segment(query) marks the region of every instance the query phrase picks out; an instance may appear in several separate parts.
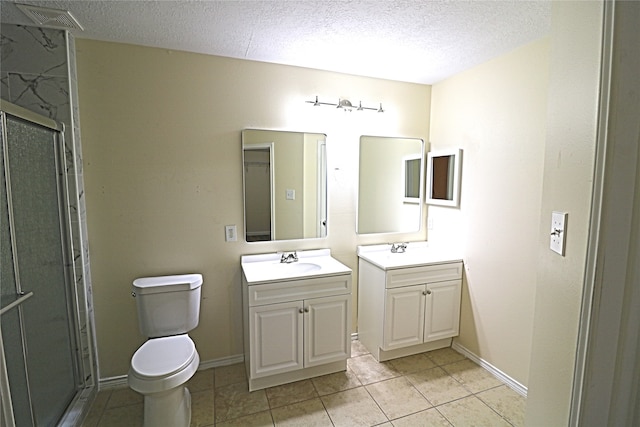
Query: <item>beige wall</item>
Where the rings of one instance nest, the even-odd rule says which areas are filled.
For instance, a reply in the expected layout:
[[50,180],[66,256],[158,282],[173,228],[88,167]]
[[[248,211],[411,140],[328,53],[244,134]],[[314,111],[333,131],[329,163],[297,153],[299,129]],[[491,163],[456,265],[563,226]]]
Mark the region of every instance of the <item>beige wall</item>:
[[[553,2],[549,94],[542,203],[537,255],[537,281],[529,388],[526,423],[530,426],[568,425],[585,268],[596,141],[603,13],[603,3],[599,1],[584,2]],[[567,212],[566,256],[562,257],[549,250],[550,215],[555,210]]]
[[544,39],[528,45],[436,84],[432,87],[431,149],[462,148],[462,180],[460,209],[430,206],[427,211],[434,228],[428,232],[431,244],[457,245],[463,249],[465,268],[460,334],[458,343],[526,386],[528,381],[536,281],[536,263],[542,189],[547,102],[549,39]]
[[[130,295],[130,282],[140,276],[199,271],[204,277],[202,308],[199,327],[191,333],[203,361],[217,361],[242,354],[240,255],[294,249],[331,248],[335,257],[356,271],[356,245],[399,240],[425,240],[426,232],[358,237],[355,233],[355,222],[358,143],[360,135],[400,136],[426,139],[429,133],[430,87],[305,69],[121,44],[77,40],[77,55],[87,208],[98,349],[101,378],[126,375],[131,356],[144,339],[138,332],[135,302]],[[245,127],[327,133],[329,197],[329,237],[324,240],[254,244],[224,242],[224,225],[237,224],[239,237],[243,235],[241,132]],[[317,96],[330,102],[342,97],[371,106],[382,102],[386,113],[364,112],[345,113],[329,107],[314,107],[304,102]],[[354,320],[357,315],[357,295],[354,291]]]

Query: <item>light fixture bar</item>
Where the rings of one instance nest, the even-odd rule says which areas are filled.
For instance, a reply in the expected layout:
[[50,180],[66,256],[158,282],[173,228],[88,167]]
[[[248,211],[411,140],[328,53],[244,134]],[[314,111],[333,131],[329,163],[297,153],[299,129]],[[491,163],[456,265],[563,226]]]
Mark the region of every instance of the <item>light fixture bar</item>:
[[376,111],[381,113],[384,112],[381,102],[379,108],[370,107],[362,106],[362,102],[360,100],[357,107],[355,106],[347,99],[340,98],[337,103],[320,102],[318,96],[316,96],[314,101],[305,101],[306,103],[310,103],[314,106],[318,106],[325,105],[332,106],[345,111],[353,111],[351,110],[362,111],[367,110]]

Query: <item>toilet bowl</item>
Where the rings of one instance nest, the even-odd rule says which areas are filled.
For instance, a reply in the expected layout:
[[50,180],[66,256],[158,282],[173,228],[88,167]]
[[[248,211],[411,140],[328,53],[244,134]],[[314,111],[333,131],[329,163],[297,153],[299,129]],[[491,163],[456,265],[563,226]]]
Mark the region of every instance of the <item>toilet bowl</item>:
[[191,406],[189,390],[184,385],[194,374],[198,368],[200,359],[193,342],[187,334],[149,339],[133,355],[128,376],[128,383],[131,389],[144,395],[144,426],[189,426],[191,419]]
[[133,283],[132,295],[136,298],[140,331],[143,335],[150,338],[133,354],[128,375],[129,388],[144,395],[144,427],[189,427],[191,419],[191,400],[189,391],[185,385],[199,367],[200,358],[194,343],[187,333],[198,325],[202,279],[201,274],[190,274],[135,279]]

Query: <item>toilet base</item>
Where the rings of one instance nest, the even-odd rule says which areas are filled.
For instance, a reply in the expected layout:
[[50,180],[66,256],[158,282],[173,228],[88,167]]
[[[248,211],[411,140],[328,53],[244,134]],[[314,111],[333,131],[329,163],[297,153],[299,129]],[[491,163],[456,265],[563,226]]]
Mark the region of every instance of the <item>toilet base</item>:
[[191,419],[191,397],[188,388],[184,386],[180,386],[173,389],[159,393],[154,393],[144,396],[144,427],[159,427],[163,426],[172,427],[189,427]]

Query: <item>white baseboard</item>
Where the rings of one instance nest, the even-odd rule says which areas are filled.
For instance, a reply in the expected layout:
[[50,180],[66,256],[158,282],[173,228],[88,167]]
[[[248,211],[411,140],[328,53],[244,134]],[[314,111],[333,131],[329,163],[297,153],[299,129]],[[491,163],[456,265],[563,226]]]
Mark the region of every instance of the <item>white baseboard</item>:
[[485,369],[516,392],[524,397],[527,397],[528,388],[488,362],[478,356],[454,340],[451,347]]
[[[201,361],[198,370],[204,370],[212,368],[226,366],[238,363],[242,363],[244,360],[244,354],[240,354],[223,358],[205,361]],[[113,377],[101,378],[99,381],[99,390],[111,388],[119,388],[128,387],[127,379],[127,375],[122,375]]]

